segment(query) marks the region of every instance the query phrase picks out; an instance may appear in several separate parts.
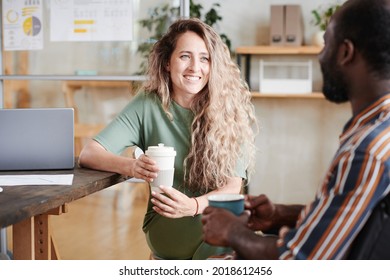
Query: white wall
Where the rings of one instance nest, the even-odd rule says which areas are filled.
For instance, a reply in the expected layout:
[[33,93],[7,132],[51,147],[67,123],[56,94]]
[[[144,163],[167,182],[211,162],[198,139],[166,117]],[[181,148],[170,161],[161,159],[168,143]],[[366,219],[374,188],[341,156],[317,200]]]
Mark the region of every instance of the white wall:
[[[338,146],[338,138],[346,121],[350,118],[351,112],[348,104],[338,105],[333,104],[323,99],[308,99],[254,98],[253,102],[256,110],[256,114],[261,126],[256,142],[258,148],[256,170],[249,187],[249,193],[254,194],[265,193],[277,202],[294,203],[306,203],[312,199],[324,176],[327,168]],[[226,33],[232,40],[233,49],[238,46],[259,45],[269,45],[269,34],[270,4],[297,4],[301,5],[304,29],[304,44],[311,45],[312,36],[319,30],[312,22],[313,18],[310,12],[320,6],[325,7],[329,4],[342,3],[346,1],[328,1],[314,0],[310,1],[296,0],[283,1],[277,0],[226,0],[218,2],[222,4],[220,10],[223,20],[217,28],[221,32]],[[251,85],[253,89],[258,89],[258,57],[253,57],[251,71]],[[321,91],[322,77],[318,63],[315,63],[313,90]],[[207,11],[215,1],[198,0]]]
[[[350,109],[348,105],[334,105],[322,99],[289,99],[259,98],[253,100],[258,118],[261,124],[261,130],[257,142],[259,151],[257,155],[257,171],[252,180],[249,191],[253,194],[265,193],[278,202],[286,202],[303,203],[308,201],[312,198],[324,175],[328,164],[338,145],[338,137],[344,124],[350,116]],[[311,10],[329,3],[341,3],[345,1],[330,1],[314,0],[310,1],[288,0],[282,1],[274,0],[195,0],[204,6],[204,11],[208,11],[212,4],[217,2],[221,4],[219,11],[224,20],[216,27],[219,32],[227,34],[232,42],[233,50],[238,46],[268,44],[269,30],[270,4],[301,4],[304,26],[304,44],[310,44],[312,35],[318,30],[311,23],[312,19]],[[90,121],[107,121],[115,111],[119,112],[127,102],[129,96],[127,92],[103,89],[97,95],[84,93],[77,98],[82,105],[81,118]],[[64,100],[59,88],[55,89],[51,88],[39,90],[34,85],[32,107],[47,106],[63,106]],[[48,52],[35,52],[31,60],[31,67],[41,66]],[[64,56],[61,63],[50,64],[54,73],[66,67],[67,60]],[[253,62],[252,83],[254,88],[258,86],[257,71],[257,64]],[[321,76],[317,65],[315,71],[315,90],[319,90]],[[125,55],[125,59],[120,59],[121,63],[125,62],[129,59]],[[104,64],[101,71],[109,71]],[[146,11],[142,11],[140,18],[144,17]],[[146,5],[147,1],[142,0],[142,5]],[[84,59],[79,56],[71,59]],[[130,46],[129,50],[134,52],[134,48]],[[86,57],[92,54],[87,52]]]
[[305,0],[219,0],[194,0],[203,5],[204,11],[208,11],[213,3],[220,3],[221,6],[219,10],[223,18],[218,28],[222,32],[227,34],[232,39],[233,47],[241,45],[251,45],[268,44],[269,31],[270,9],[270,5],[287,4],[293,4],[300,5],[303,18],[304,32],[304,44],[310,44],[313,34],[317,31],[317,27],[314,26],[312,22],[313,17],[311,11],[320,7],[325,7],[329,4],[339,3],[340,4],[346,2],[341,0],[313,0],[309,1]]
[[351,115],[349,104],[335,105],[323,99],[303,99],[257,98],[253,100],[255,106],[257,119],[260,123],[260,132],[256,140],[257,152],[256,172],[253,177],[249,187],[249,194],[256,194],[265,193],[276,202],[291,203],[305,203],[312,199],[324,176],[327,168],[338,146],[338,139],[344,125]]

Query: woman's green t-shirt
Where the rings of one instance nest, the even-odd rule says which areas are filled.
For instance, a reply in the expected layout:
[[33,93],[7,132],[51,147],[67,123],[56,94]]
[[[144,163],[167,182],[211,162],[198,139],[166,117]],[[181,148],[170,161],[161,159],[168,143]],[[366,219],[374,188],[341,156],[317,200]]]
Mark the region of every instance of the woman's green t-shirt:
[[[149,146],[156,146],[160,143],[175,148],[176,154],[174,166],[175,170],[173,187],[191,197],[200,195],[183,188],[184,173],[183,162],[190,149],[191,127],[194,116],[193,112],[180,106],[173,101],[170,108],[173,118],[172,122],[163,110],[161,102],[157,95],[152,93],[139,93],[133,99],[105,129],[94,138],[98,142],[107,150],[115,154],[121,154],[127,147],[137,146],[145,152]],[[226,248],[211,247],[202,242],[202,233],[201,216],[172,219],[161,216],[152,209],[153,204],[149,200],[147,210],[145,215],[143,227],[149,247],[156,256],[165,259],[201,259],[224,252]],[[237,165],[236,175],[246,179],[246,173],[241,163]]]

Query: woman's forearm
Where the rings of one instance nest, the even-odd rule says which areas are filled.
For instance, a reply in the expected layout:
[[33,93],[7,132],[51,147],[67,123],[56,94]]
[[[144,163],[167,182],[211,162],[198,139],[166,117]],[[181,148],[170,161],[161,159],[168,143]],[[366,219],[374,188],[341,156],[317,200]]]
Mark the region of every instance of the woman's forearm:
[[232,193],[239,194],[242,186],[242,178],[238,177],[234,177],[229,180],[229,181],[225,186],[212,191],[204,195],[197,197],[196,198],[198,202],[198,214],[201,214],[203,211],[208,205],[208,196],[215,194],[226,193]]
[[81,152],[79,158],[79,162],[80,166],[98,170],[114,172],[120,174],[131,177],[133,177],[133,174],[131,174],[131,167],[130,169],[132,159],[127,157],[115,155],[105,150],[100,144],[93,140],[90,140]]

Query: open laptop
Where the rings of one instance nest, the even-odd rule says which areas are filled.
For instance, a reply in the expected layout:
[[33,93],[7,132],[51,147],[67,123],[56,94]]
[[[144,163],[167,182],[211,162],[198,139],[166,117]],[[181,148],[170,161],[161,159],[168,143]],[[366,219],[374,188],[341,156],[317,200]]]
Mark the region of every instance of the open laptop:
[[0,109],[0,170],[45,170],[70,169],[74,168],[74,108],[29,108],[27,109]]

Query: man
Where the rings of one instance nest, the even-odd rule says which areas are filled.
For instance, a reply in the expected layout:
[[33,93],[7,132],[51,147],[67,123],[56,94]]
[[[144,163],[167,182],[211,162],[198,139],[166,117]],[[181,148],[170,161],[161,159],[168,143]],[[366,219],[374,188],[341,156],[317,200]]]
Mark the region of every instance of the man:
[[[353,241],[365,223],[373,209],[390,191],[390,0],[348,0],[334,15],[325,33],[325,46],[319,57],[324,82],[323,93],[328,100],[338,103],[349,101],[352,108],[353,117],[345,126],[340,139],[340,146],[328,170],[326,177],[313,202],[306,206],[273,204],[264,194],[257,197],[247,196],[246,207],[252,215],[245,213],[238,217],[223,209],[209,207],[204,210],[202,219],[204,239],[208,244],[231,247],[242,259],[342,259],[346,257]],[[254,230],[265,232],[271,230],[279,232],[278,236],[256,234]]]

